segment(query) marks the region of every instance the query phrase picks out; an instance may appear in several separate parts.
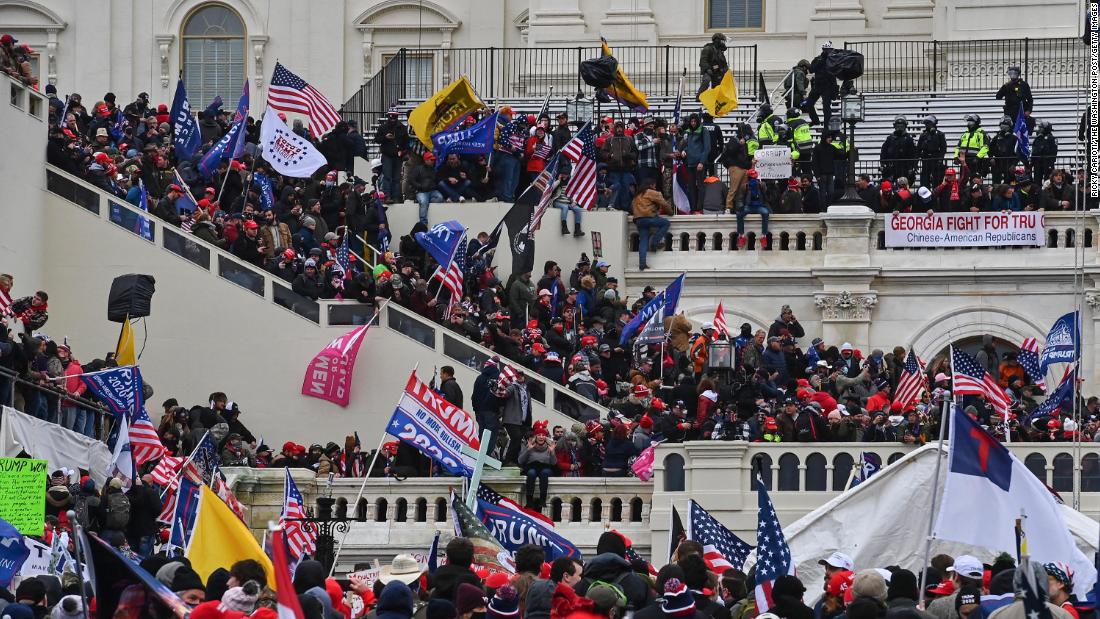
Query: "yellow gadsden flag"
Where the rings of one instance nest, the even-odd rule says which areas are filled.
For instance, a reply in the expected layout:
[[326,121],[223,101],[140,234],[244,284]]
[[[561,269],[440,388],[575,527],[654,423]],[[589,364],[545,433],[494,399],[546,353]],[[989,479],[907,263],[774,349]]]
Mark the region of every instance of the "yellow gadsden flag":
[[484,107],[484,103],[480,100],[466,76],[462,76],[451,84],[435,93],[409,113],[409,125],[415,132],[417,138],[428,148],[432,148],[431,136],[445,129],[465,115]]
[[738,107],[737,87],[731,70],[727,70],[719,85],[706,90],[699,95],[700,101],[713,117],[721,117]]
[[128,314],[122,325],[116,348],[116,361],[119,366],[127,366],[136,365],[135,340]]
[[228,567],[241,560],[254,559],[262,565],[268,577],[269,584],[274,582],[274,571],[271,561],[262,549],[250,530],[208,486],[202,484],[194,527],[186,553],[193,569],[204,582],[219,567]]
[[[648,104],[646,94],[635,88],[623,70],[620,62],[616,70],[615,78],[611,85],[604,89],[607,94],[637,112],[644,112],[648,110]],[[601,38],[603,56],[613,56],[612,51],[606,41]]]

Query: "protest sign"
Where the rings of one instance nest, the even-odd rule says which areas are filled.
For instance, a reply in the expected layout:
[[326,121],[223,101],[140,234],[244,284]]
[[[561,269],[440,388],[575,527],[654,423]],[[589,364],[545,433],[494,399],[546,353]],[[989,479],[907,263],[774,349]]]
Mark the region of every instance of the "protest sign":
[[[50,546],[29,538],[24,538],[24,543],[30,554],[19,571],[21,578],[25,579],[44,575],[59,576],[66,571],[75,573],[76,569],[75,560],[71,560],[71,553],[63,558],[58,556]],[[83,576],[84,580],[90,582],[90,572],[87,565],[82,565]]]
[[787,147],[764,147],[756,151],[754,155],[754,167],[758,173],[760,179],[786,179],[791,177],[792,171],[791,149]]
[[885,247],[974,247],[1043,246],[1045,242],[1045,219],[1042,212],[1017,212],[941,213],[898,213],[885,215]]
[[46,460],[39,460],[12,458],[0,458],[0,517],[7,521],[25,535],[42,536],[44,527],[47,465]]

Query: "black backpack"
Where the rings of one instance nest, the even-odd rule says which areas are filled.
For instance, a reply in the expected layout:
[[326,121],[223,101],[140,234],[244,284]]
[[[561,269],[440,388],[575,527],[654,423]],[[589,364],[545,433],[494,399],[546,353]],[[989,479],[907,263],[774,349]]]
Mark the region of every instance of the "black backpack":
[[107,511],[104,524],[105,529],[117,530],[121,531],[127,527],[130,517],[130,502],[127,496],[121,492],[113,492],[107,495]]

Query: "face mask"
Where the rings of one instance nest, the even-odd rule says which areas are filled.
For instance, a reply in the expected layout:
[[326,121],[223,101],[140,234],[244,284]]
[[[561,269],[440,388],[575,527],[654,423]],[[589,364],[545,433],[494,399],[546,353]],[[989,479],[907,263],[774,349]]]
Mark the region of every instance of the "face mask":
[[977,123],[971,122],[967,122],[967,126],[969,130],[973,130],[977,128]]

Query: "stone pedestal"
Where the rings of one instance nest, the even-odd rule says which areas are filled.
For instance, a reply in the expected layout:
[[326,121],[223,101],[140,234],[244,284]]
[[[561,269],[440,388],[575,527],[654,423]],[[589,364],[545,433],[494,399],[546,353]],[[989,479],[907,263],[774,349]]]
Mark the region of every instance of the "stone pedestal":
[[530,7],[528,36],[530,47],[549,46],[565,43],[572,46],[590,42],[594,39],[598,41],[598,36],[587,34],[579,0],[533,0]]
[[812,37],[817,36],[813,50],[819,49],[820,44],[827,40],[832,40],[835,47],[842,47],[843,37],[847,35],[859,35],[866,32],[866,16],[861,0],[817,0],[810,18],[811,22],[825,22],[827,26],[819,28],[811,27]]
[[871,237],[870,228],[875,216],[869,208],[861,205],[834,205],[829,207],[824,219],[827,230],[825,248],[825,267],[866,267],[870,266]]
[[600,32],[613,48],[618,44],[623,44],[635,46],[640,45],[648,46],[657,44],[657,26],[651,6],[650,0],[611,0],[600,23]]

